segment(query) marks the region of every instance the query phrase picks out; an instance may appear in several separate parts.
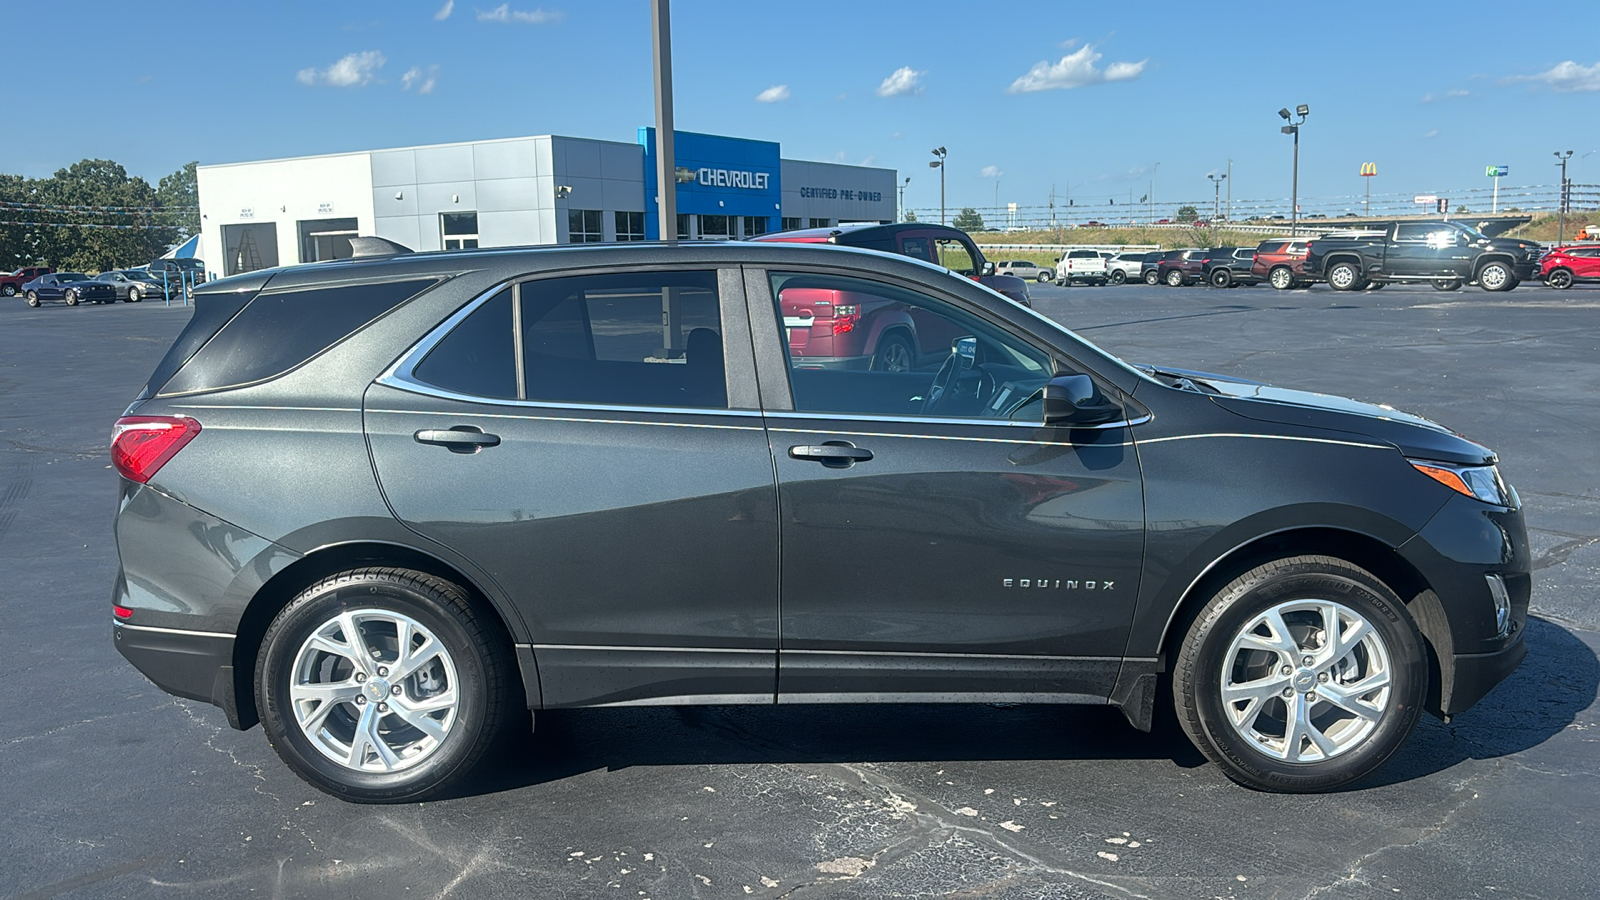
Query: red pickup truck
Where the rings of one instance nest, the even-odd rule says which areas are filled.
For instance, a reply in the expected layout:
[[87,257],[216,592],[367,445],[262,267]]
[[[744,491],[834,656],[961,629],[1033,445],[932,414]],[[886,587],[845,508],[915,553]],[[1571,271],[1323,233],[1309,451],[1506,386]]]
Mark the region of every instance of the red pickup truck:
[[15,296],[21,292],[21,286],[27,282],[42,275],[51,274],[57,271],[52,267],[24,267],[8,274],[0,274],[0,295],[7,297]]

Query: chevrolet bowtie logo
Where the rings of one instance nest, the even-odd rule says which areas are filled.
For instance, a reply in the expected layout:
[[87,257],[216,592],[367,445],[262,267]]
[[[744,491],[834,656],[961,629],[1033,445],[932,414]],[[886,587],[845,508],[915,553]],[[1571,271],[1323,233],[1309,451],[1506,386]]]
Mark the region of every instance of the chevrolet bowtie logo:
[[676,167],[674,173],[676,183],[680,184],[693,182],[697,180],[698,174],[696,170],[684,167]]

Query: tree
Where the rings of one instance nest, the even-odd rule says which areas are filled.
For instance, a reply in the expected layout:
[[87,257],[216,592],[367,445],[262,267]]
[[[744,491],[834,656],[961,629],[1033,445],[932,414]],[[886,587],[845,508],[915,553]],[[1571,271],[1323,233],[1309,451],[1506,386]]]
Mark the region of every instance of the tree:
[[1185,205],[1178,208],[1175,215],[1176,221],[1183,223],[1194,222],[1198,217],[1198,209],[1193,205]]
[[917,222],[918,220],[914,210],[908,210],[905,211],[904,221],[909,222]]
[[952,224],[955,228],[969,232],[982,231],[984,227],[984,222],[981,216],[974,208],[965,207],[952,219]]
[[197,162],[189,162],[175,172],[160,179],[157,189],[158,204],[163,208],[164,224],[177,229],[186,238],[198,232],[200,227],[196,170]]
[[1458,204],[1455,210],[1455,214],[1458,215],[1470,214],[1471,210],[1464,205]]
[[12,175],[0,175],[0,267],[8,271],[22,265],[45,264],[64,269],[96,271],[145,264],[199,229],[194,162],[161,180],[159,190],[140,177],[131,177],[115,161],[86,159],[60,170],[48,179],[29,179]]

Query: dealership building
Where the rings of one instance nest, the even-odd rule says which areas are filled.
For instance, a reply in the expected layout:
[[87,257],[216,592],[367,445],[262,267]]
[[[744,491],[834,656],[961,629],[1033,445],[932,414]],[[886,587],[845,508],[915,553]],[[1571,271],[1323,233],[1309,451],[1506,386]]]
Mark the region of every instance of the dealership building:
[[[635,144],[548,135],[203,166],[196,169],[202,224],[199,254],[214,276],[349,256],[352,235],[377,235],[418,250],[658,239],[655,129],[640,128]],[[675,131],[675,185],[680,239],[731,239],[774,231],[860,221],[892,222],[896,214],[895,170],[783,159],[777,143]]]

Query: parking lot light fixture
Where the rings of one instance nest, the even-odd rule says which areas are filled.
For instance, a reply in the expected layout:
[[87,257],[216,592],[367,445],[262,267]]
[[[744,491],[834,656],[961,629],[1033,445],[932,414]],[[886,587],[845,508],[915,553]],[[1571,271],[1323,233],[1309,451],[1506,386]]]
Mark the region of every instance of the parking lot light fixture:
[[940,220],[941,224],[946,224],[945,179],[945,161],[947,154],[946,148],[941,146],[930,151],[937,159],[929,162],[929,167],[938,169],[940,174],[940,190],[941,198],[940,207],[941,211]]
[[1293,169],[1291,199],[1291,237],[1297,236],[1298,206],[1298,148],[1300,127],[1309,113],[1309,105],[1301,104],[1296,107],[1296,113],[1299,117],[1299,121],[1292,121],[1288,108],[1279,109],[1278,113],[1283,120],[1292,122],[1280,128],[1281,133],[1293,135]]
[[1228,176],[1225,174],[1219,175],[1212,173],[1207,175],[1208,179],[1212,181],[1214,186],[1214,209],[1211,222],[1213,233],[1213,242],[1215,242],[1218,225],[1218,217],[1220,213],[1220,190],[1222,182],[1226,180]]
[[1564,215],[1567,203],[1567,170],[1568,160],[1573,156],[1574,150],[1556,151],[1552,154],[1557,158],[1561,171],[1561,176],[1558,191],[1558,246],[1564,242]]
[[906,176],[899,187],[899,221],[905,221],[905,216],[904,193],[911,180],[911,176]]

